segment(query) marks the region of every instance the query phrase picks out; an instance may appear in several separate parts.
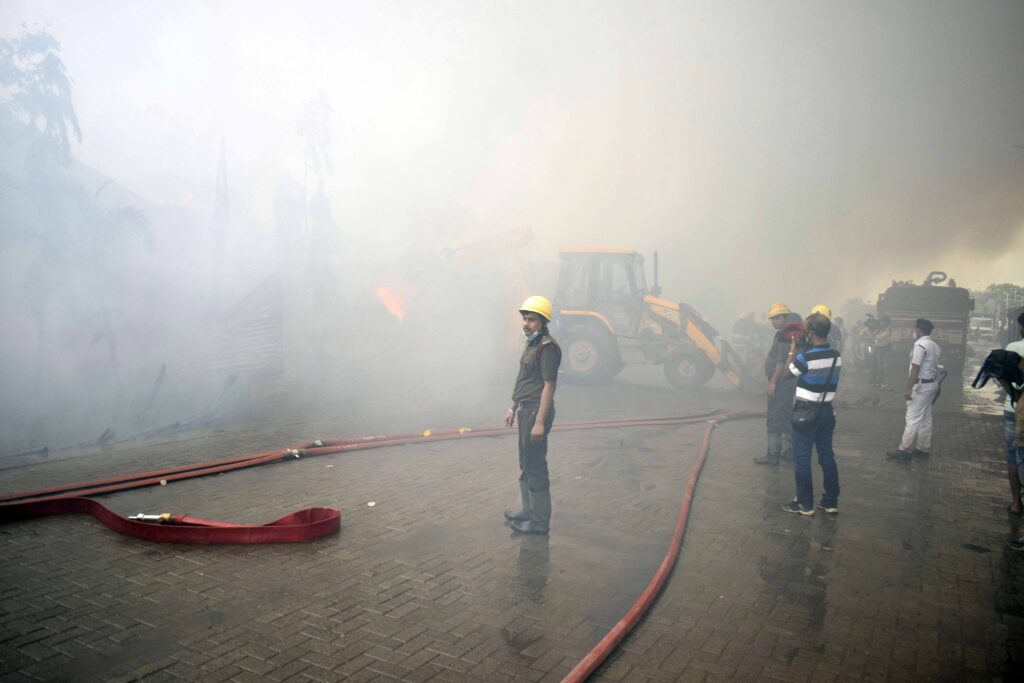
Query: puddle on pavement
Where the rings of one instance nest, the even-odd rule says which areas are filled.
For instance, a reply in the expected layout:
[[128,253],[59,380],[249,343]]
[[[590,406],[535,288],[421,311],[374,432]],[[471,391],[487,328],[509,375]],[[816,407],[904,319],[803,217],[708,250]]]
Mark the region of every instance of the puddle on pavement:
[[971,387],[983,361],[994,347],[971,345],[973,354],[969,359],[964,372],[962,393],[963,397],[962,405],[964,414],[983,415],[1002,415],[1005,394],[994,380],[989,380],[984,387],[977,389]]
[[972,552],[982,554],[991,552],[990,548],[974,544],[968,543],[964,543],[961,547]]

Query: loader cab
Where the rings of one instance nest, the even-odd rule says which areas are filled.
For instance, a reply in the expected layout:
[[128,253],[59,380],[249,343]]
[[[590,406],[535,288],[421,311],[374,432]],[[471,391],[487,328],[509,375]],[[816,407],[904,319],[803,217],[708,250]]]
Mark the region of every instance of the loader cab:
[[585,313],[598,315],[618,335],[633,335],[637,333],[644,305],[644,297],[647,292],[643,256],[634,250],[626,249],[565,249],[560,252],[561,266],[556,293],[556,305],[561,313],[571,315]]

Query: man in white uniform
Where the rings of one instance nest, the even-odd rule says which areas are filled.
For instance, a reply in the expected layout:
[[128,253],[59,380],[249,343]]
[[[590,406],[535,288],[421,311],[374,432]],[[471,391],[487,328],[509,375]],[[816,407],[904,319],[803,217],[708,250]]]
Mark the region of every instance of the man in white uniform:
[[905,428],[899,449],[886,454],[891,458],[928,457],[930,449],[933,423],[932,418],[932,406],[938,387],[938,365],[941,355],[941,349],[930,337],[933,327],[932,321],[919,317],[915,323],[915,332],[916,340],[912,349],[910,370],[905,391],[905,398],[907,402]]

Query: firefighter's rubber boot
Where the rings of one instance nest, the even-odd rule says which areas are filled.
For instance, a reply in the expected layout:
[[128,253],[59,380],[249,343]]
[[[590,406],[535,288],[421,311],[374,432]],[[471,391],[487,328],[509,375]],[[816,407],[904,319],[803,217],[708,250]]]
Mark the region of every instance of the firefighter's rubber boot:
[[769,432],[767,435],[767,447],[766,454],[760,458],[754,458],[754,464],[763,465],[778,466],[780,454],[782,447],[782,434],[774,433]]
[[519,511],[505,510],[504,515],[505,519],[512,521],[526,521],[530,519],[530,492],[527,483],[520,479],[519,485],[521,496],[521,508]]
[[782,446],[780,455],[781,459],[790,462],[793,460],[792,443],[792,434],[788,432],[781,434],[782,442]]
[[551,502],[550,489],[542,491],[530,491],[530,521],[518,521],[512,522],[511,526],[514,531],[525,534],[548,535],[551,515]]

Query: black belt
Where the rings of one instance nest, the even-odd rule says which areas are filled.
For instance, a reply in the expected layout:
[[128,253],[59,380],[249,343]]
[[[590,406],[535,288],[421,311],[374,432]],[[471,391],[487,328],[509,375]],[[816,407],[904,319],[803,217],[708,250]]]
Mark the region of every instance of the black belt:
[[917,383],[927,384],[928,383],[933,383],[937,380],[934,378],[930,379],[919,379],[918,378]]

